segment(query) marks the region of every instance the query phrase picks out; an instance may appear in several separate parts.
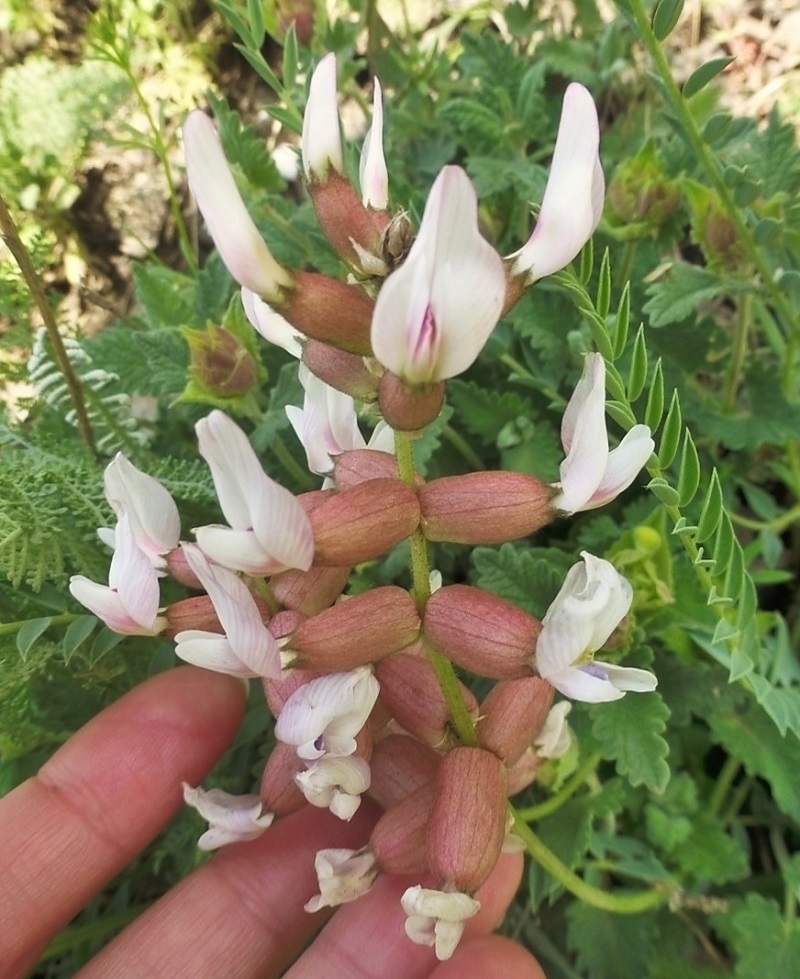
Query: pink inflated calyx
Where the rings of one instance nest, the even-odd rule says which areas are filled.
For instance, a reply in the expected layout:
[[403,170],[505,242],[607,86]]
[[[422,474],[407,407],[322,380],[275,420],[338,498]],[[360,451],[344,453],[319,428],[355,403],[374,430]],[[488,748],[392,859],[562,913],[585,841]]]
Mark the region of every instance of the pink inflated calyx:
[[485,471],[430,480],[418,490],[421,514],[421,527],[428,540],[477,545],[491,545],[525,537],[551,522],[554,516],[551,504],[558,490],[532,476],[508,471]]
[[475,587],[463,585],[444,586],[432,595],[426,606],[423,616],[423,633],[431,645],[457,665],[479,675],[500,679],[513,679],[532,675],[531,659],[541,627],[539,621],[511,603]]
[[546,722],[555,691],[551,684],[538,676],[498,682],[481,703],[476,731],[480,746],[494,753],[509,766],[513,765],[541,731]]

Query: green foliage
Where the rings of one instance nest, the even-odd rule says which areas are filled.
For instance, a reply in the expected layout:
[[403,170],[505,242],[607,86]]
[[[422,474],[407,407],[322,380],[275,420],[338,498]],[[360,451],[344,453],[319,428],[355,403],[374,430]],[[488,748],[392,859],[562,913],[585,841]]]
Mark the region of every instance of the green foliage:
[[670,769],[666,759],[669,748],[663,736],[669,711],[658,692],[646,697],[627,696],[622,699],[593,710],[592,731],[605,757],[614,760],[618,772],[627,778],[633,786],[644,785],[654,792],[664,791],[670,777]]

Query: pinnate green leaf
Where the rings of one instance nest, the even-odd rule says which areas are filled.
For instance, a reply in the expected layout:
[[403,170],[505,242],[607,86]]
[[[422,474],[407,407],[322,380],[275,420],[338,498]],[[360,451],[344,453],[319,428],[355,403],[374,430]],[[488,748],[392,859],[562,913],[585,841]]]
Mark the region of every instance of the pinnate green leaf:
[[662,41],[670,34],[677,24],[683,11],[684,0],[660,0],[654,12],[652,23],[653,32],[658,40]]
[[696,69],[683,85],[682,92],[683,96],[688,99],[698,92],[735,60],[735,57],[727,56],[710,60]]
[[32,648],[51,624],[52,617],[40,617],[28,621],[18,632],[16,638],[16,642],[17,648],[23,658],[26,657]]
[[647,379],[647,351],[643,325],[639,326],[634,343],[627,387],[628,399],[632,402],[636,401],[641,394]]
[[656,431],[663,415],[664,405],[664,386],[662,362],[660,357],[656,363],[650,385],[645,413],[645,422],[650,428],[652,433]]
[[698,523],[697,540],[702,542],[711,536],[719,524],[724,510],[721,488],[716,467],[713,472]]
[[701,472],[699,459],[696,447],[688,429],[685,430],[678,482],[679,506],[686,507],[694,497],[699,486]]

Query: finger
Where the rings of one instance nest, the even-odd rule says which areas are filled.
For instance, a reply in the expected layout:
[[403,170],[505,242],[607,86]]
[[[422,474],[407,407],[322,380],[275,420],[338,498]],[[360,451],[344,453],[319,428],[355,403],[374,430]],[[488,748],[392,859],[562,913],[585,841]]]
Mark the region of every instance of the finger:
[[[369,893],[352,904],[341,907],[312,945],[286,974],[285,979],[317,979],[321,975],[347,979],[425,979],[437,963],[432,948],[413,944],[404,931],[406,916],[399,901],[405,889],[420,882],[407,877],[382,877]],[[522,871],[521,854],[502,855],[497,866],[476,896],[481,903],[481,910],[468,924],[465,935],[486,934],[499,923],[519,884]]]
[[155,836],[181,803],[181,780],[196,782],[210,769],[233,737],[245,703],[243,686],[230,678],[186,666],[156,676],[119,700],[78,731],[37,774],[0,801],[0,816],[5,844],[0,860],[0,944],[6,976],[25,974],[49,939],[73,917],[89,898]]
[[451,959],[438,965],[430,975],[430,979],[495,979],[499,976],[509,979],[547,979],[540,966],[528,952],[510,939],[495,935],[485,935],[476,938],[465,940],[459,945]]
[[320,925],[320,916],[307,914],[302,907],[318,890],[314,867],[315,852],[322,847],[356,848],[365,844],[377,816],[375,808],[365,802],[350,823],[341,822],[328,812],[307,807],[275,823],[262,837],[250,842],[228,846],[158,902],[95,958],[80,974],[80,979],[171,979],[176,976],[190,976],[194,979],[273,977],[295,957]]

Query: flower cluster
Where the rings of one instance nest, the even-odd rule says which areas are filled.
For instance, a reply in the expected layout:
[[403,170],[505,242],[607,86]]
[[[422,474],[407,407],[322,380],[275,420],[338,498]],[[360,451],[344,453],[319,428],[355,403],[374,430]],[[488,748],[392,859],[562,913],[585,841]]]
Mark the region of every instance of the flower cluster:
[[[515,472],[483,471],[423,481],[414,471],[409,438],[438,416],[447,380],[474,363],[500,317],[532,283],[570,263],[598,224],[603,194],[597,115],[590,94],[579,84],[567,88],[549,181],[533,233],[524,247],[503,259],[479,231],[476,193],[463,169],[447,165],[434,181],[414,240],[406,218],[391,213],[382,135],[383,93],[375,82],[373,124],[363,146],[359,193],[344,171],[333,55],[313,72],[302,137],[303,170],[322,229],[350,271],[346,281],[284,267],[273,257],[245,208],[210,118],[197,110],[183,130],[189,182],[215,244],[241,290],[244,312],[257,332],[299,358],[304,404],[286,410],[313,472],[325,479],[322,488],[295,497],[266,474],[244,431],[219,410],[196,424],[199,451],[211,471],[223,522],[194,528],[194,542],[181,541],[177,507],[165,487],[120,455],[107,468],[104,487],[118,524],[100,535],[114,550],[107,586],[76,575],[71,594],[118,632],[172,637],[179,658],[205,668],[262,681],[278,744],[266,763],[259,794],[239,796],[184,785],[185,798],[210,824],[199,843],[205,850],[257,837],[275,820],[308,803],[350,820],[367,792],[385,810],[360,851],[321,850],[315,859],[320,892],[306,904],[309,911],[358,899],[381,874],[414,875],[436,886],[410,886],[402,897],[409,937],[448,959],[479,904],[475,894],[491,872],[507,839],[507,799],[532,783],[543,761],[566,752],[568,700],[553,704],[555,695],[598,703],[656,687],[651,673],[594,658],[624,622],[632,602],[632,588],[608,561],[584,552],[541,620],[487,591],[458,583],[433,588],[418,559],[412,592],[393,584],[347,596],[351,570],[409,540],[422,562],[434,542],[490,545],[524,538],[561,516],[601,506],[630,485],[654,449],[648,428],[636,425],[612,451],[605,426],[605,361],[591,352],[563,417],[561,435],[565,456],[556,485]],[[167,574],[199,594],[160,608],[159,578]],[[497,681],[480,702],[455,676],[454,667]],[[370,405],[380,420],[368,441],[359,428],[356,401]],[[453,684],[441,684],[442,663]]]

